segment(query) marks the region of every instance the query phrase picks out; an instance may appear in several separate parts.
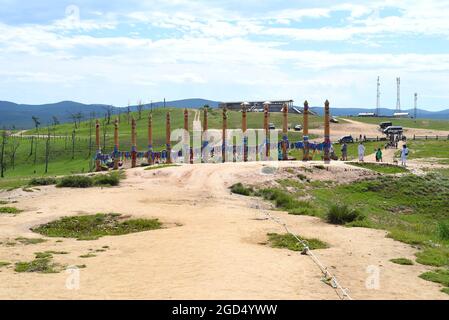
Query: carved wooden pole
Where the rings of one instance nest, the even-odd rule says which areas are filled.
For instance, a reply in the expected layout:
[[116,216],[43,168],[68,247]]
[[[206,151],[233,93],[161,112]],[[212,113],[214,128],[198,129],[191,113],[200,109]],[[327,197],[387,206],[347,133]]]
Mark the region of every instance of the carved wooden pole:
[[135,168],[137,165],[137,142],[136,125],[136,121],[133,116],[131,124],[132,126],[132,134],[131,132],[132,138],[132,151],[131,149],[132,168]]
[[150,113],[148,119],[148,162],[151,166],[152,165],[154,164],[153,153],[153,128],[152,121],[153,123],[152,117],[152,113]]
[[96,172],[102,171],[101,170],[101,159],[100,161],[101,153],[100,136],[100,125],[99,120],[96,120],[96,146],[97,150],[96,155]]
[[270,156],[270,139],[269,120],[269,110],[270,104],[269,102],[265,102],[264,105],[264,128],[266,136],[266,154],[267,160]]
[[190,163],[190,148],[189,129],[189,114],[187,108],[185,108],[184,113],[184,128],[185,132],[184,133],[184,139],[183,137],[184,143],[184,148],[183,153],[185,152],[185,154],[183,154],[184,158],[185,163]]
[[330,160],[330,148],[331,144],[330,137],[330,105],[328,100],[326,100],[325,105],[325,118],[324,116],[325,123],[324,140],[325,138],[324,145],[324,161],[329,162]]
[[169,111],[166,116],[166,138],[167,164],[171,164],[172,163],[171,154],[171,119]]
[[304,101],[304,111],[303,118],[304,116],[303,122],[304,120],[303,126],[304,124],[303,133],[304,146],[303,153],[303,159],[304,161],[308,161],[310,160],[309,155],[309,108],[308,101]]
[[248,146],[247,127],[247,103],[242,103],[242,122],[243,142],[243,158],[244,162],[247,162],[248,160]]
[[223,109],[223,120],[222,139],[222,162],[225,163],[226,161],[226,152],[227,142],[226,138],[227,130],[227,110],[225,106]]
[[119,119],[116,119],[114,125],[114,170],[118,170],[119,168]]
[[283,159],[284,161],[288,160],[288,150],[287,152],[288,145],[287,147],[288,139],[288,104],[284,104],[283,111],[283,134],[282,149]]

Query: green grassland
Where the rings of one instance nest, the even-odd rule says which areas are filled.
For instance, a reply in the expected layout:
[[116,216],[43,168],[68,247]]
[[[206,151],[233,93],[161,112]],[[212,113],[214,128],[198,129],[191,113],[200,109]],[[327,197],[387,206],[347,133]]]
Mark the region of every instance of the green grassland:
[[410,140],[406,143],[410,151],[409,155],[409,159],[420,159],[437,158],[439,163],[444,164],[449,164],[449,140]]
[[442,130],[449,131],[449,120],[444,120],[422,119],[416,119],[418,120],[404,118],[404,119],[397,118],[371,117],[363,118],[365,117],[351,117],[347,119],[350,119],[364,123],[375,124],[379,124],[382,122],[392,121],[393,125],[402,126],[406,128],[416,128],[436,130]]

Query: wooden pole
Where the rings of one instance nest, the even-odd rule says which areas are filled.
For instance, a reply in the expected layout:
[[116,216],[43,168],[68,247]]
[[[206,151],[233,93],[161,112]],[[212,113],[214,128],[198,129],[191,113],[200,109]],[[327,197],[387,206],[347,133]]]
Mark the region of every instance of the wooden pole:
[[114,132],[114,170],[118,170],[119,168],[119,121],[120,120],[116,119],[114,125],[115,125]]
[[135,168],[137,165],[137,142],[136,125],[136,121],[134,117],[133,116],[131,124],[132,126],[132,134],[131,132],[132,138],[132,151],[131,149],[132,168]]
[[154,163],[153,154],[153,138],[152,119],[152,113],[150,113],[148,119],[148,163],[151,165],[155,164]]
[[266,154],[267,160],[270,156],[270,138],[269,121],[269,106],[271,106],[267,103],[265,103],[264,106],[264,128],[266,136]]
[[309,106],[308,101],[305,101],[304,103],[303,124],[304,125],[303,132],[304,147],[303,152],[303,159],[304,161],[308,161],[310,160],[309,155]]
[[324,120],[325,122],[324,127],[325,125],[324,137],[325,141],[324,142],[324,161],[329,163],[330,159],[330,143],[331,145],[330,136],[330,105],[328,100],[326,100],[325,105],[325,115]]
[[226,161],[226,149],[227,143],[226,139],[227,129],[227,110],[224,106],[223,111],[223,120],[222,139],[222,162],[225,163]]
[[185,108],[184,113],[184,139],[183,139],[185,144],[183,153],[184,152],[186,152],[186,154],[183,154],[185,163],[193,163],[193,157],[191,160],[190,153],[190,148],[189,129],[189,114],[187,108]]
[[288,104],[284,104],[283,113],[283,136],[282,147],[283,159],[284,161],[288,160],[288,153],[287,149],[288,137]]
[[171,164],[172,163],[171,154],[171,122],[170,113],[168,112],[166,116],[166,138],[167,164]]
[[243,142],[243,158],[244,162],[247,162],[248,160],[248,146],[247,127],[247,114],[246,103],[242,104],[242,122]]
[[101,161],[100,159],[101,155],[100,136],[100,124],[99,120],[96,120],[96,146],[97,150],[96,155],[96,172],[102,171],[101,170]]

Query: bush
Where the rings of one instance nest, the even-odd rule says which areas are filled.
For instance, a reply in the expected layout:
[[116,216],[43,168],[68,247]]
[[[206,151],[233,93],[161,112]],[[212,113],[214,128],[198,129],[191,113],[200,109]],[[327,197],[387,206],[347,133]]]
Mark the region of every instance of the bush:
[[89,177],[85,176],[68,176],[62,178],[57,185],[57,187],[63,188],[88,188],[93,186],[93,179]]
[[106,185],[113,186],[118,186],[120,182],[120,178],[119,174],[115,173],[110,173],[112,174],[103,175],[105,174],[98,175],[94,177],[93,176],[93,181],[94,185],[99,186],[108,186]]
[[53,185],[57,184],[57,179],[55,178],[49,177],[47,178],[44,177],[40,178],[34,178],[29,181],[29,185],[32,186],[44,186]]
[[347,205],[336,204],[331,206],[327,214],[327,221],[332,224],[343,225],[347,223],[353,222],[358,220],[362,220],[364,218],[362,214],[356,209],[349,208]]
[[249,196],[255,191],[251,188],[245,187],[242,183],[238,183],[231,186],[231,192],[237,194],[243,195],[245,196]]
[[449,223],[447,222],[439,222],[438,225],[438,231],[440,239],[445,240],[449,240]]

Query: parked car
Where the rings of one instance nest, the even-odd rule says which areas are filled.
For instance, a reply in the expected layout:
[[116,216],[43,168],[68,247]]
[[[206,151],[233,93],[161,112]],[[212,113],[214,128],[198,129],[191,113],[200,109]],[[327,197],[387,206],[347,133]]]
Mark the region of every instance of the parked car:
[[297,125],[294,127],[294,131],[302,131],[303,129],[302,125]]
[[379,124],[380,128],[383,130],[391,126],[393,126],[392,122],[383,122]]
[[352,136],[350,135],[346,136],[343,136],[343,137],[339,139],[339,142],[340,144],[345,143],[354,143],[354,140]]
[[403,132],[403,127],[401,126],[389,126],[383,130],[383,133],[388,135],[393,134],[402,134]]
[[339,120],[336,118],[332,117],[330,120],[331,123],[339,123]]
[[275,124],[274,123],[270,123],[269,126],[269,130],[275,130],[276,128]]

